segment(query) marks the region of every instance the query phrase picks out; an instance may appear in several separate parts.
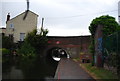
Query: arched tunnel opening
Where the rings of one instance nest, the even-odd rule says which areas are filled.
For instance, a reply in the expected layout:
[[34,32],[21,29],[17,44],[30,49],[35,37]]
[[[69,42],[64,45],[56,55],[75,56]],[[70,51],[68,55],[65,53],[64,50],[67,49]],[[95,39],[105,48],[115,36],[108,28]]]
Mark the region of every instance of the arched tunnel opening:
[[50,49],[47,51],[47,58],[50,60],[56,61],[60,61],[61,58],[70,58],[70,57],[66,50],[62,48],[56,47],[54,47]]

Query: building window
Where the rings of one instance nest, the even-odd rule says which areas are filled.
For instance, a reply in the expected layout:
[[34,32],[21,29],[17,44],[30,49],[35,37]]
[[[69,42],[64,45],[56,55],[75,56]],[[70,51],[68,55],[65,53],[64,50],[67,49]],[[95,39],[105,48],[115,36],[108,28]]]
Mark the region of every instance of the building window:
[[20,41],[24,41],[25,35],[25,33],[20,33]]
[[10,41],[11,39],[13,42],[13,34],[9,34]]
[[10,28],[14,28],[14,24],[12,22],[10,25]]

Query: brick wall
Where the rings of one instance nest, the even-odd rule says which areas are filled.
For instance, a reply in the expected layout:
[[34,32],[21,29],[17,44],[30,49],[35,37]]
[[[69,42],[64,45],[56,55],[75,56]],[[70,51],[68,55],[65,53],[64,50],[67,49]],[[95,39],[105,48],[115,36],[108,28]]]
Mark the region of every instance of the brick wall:
[[72,58],[76,58],[80,57],[80,54],[81,52],[85,54],[89,54],[89,50],[90,40],[90,36],[66,36],[68,37],[60,36],[48,36],[48,41],[49,45],[48,46],[49,48],[58,47],[62,48],[69,52],[69,53]]

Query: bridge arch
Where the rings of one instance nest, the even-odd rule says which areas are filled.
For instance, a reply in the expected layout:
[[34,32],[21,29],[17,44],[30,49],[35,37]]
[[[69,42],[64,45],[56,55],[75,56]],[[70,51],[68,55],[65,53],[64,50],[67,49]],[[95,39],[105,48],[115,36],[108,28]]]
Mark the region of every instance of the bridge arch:
[[56,46],[54,47],[49,47],[51,48],[47,49],[46,53],[46,57],[49,59],[50,59],[54,60],[59,61],[61,57],[62,58],[65,57],[66,58],[70,58],[70,56],[67,50],[61,47]]
[[87,54],[89,53],[88,50],[90,42],[90,36],[89,35],[87,36],[48,36],[48,47],[47,48],[55,47],[59,47],[64,49],[65,50],[66,50],[70,57],[71,58],[76,58],[80,57],[81,52]]

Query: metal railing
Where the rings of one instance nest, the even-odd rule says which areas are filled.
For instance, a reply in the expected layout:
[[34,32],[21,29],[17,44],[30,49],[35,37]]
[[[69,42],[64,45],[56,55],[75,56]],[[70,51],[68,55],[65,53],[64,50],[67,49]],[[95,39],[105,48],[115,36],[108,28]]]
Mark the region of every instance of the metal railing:
[[103,37],[103,51],[104,63],[104,67],[118,74],[120,74],[119,69],[120,71],[120,65],[119,61],[120,57],[120,31],[118,32],[117,32],[113,34],[106,37]]

